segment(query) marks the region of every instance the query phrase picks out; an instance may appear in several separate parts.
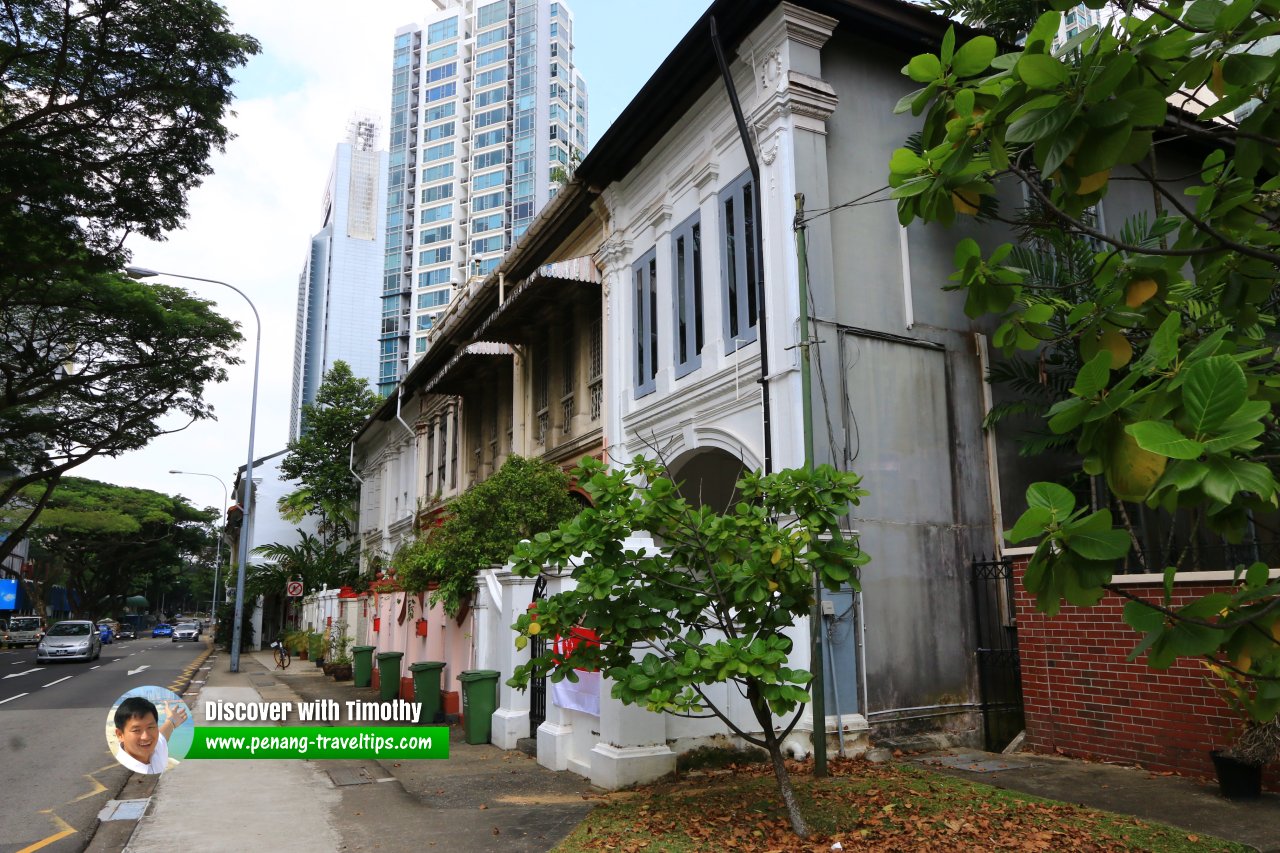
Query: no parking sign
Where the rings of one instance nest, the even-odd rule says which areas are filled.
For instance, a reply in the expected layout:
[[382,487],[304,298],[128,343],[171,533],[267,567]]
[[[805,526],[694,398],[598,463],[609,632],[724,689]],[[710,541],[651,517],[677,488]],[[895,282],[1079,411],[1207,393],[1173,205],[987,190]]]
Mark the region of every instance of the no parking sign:
[[303,581],[287,581],[286,594],[289,597],[301,597],[303,594]]

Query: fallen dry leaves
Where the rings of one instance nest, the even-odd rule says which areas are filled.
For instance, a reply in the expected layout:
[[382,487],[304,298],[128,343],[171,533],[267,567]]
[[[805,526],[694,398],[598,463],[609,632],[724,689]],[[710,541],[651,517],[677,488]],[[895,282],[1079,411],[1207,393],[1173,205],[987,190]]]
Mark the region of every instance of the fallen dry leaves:
[[1225,850],[1220,842],[1145,824],[1071,805],[1029,799],[894,764],[873,764],[857,759],[831,759],[829,780],[813,780],[808,763],[786,762],[812,833],[802,840],[792,833],[768,765],[732,766],[728,774],[698,775],[609,795],[558,850],[651,853],[658,851],[774,851],[778,853],[828,853],[838,841],[844,851],[1013,851],[1019,853],[1049,851],[1096,851],[1169,850],[1165,837],[1178,841],[1177,850]]

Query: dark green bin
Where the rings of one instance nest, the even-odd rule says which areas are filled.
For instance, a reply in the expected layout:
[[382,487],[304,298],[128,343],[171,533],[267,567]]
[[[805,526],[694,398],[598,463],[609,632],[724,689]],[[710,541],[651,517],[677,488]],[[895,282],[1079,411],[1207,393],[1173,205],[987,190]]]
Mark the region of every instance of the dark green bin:
[[372,674],[372,654],[376,647],[367,645],[357,645],[352,648],[353,660],[353,672],[354,686],[366,688],[371,686]]
[[460,673],[458,679],[462,687],[462,707],[465,729],[465,741],[469,744],[480,744],[489,743],[491,736],[491,718],[497,707],[497,682],[501,673],[493,670],[472,670]]
[[380,682],[379,689],[380,699],[384,701],[390,701],[398,698],[400,686],[400,663],[404,652],[394,652],[384,652],[377,654]]
[[445,662],[425,661],[411,664],[408,669],[412,675],[414,687],[414,696],[421,708],[419,723],[423,725],[432,725],[441,709],[441,675]]

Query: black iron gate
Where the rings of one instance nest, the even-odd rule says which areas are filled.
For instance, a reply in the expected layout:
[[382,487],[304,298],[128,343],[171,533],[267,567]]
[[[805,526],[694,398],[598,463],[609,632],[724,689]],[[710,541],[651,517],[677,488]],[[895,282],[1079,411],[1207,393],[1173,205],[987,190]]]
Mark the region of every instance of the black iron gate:
[[[547,682],[545,677],[531,679],[530,690],[530,737],[536,738],[537,728],[546,720]],[[531,606],[536,606],[537,602],[544,599],[547,585],[546,577],[540,574],[534,585]],[[536,658],[546,652],[546,634],[538,634],[533,637],[530,644],[531,656]]]
[[988,750],[1001,751],[1024,729],[1024,721],[1019,654],[1016,633],[1012,563],[1007,560],[980,560],[974,559],[972,581],[977,644],[977,662],[981,708],[983,713],[985,746]]

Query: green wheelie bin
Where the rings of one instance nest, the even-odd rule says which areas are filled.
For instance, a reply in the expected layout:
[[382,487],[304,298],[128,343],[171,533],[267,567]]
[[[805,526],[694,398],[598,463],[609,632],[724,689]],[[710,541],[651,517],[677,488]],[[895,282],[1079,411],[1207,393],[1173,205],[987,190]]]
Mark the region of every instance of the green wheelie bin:
[[494,670],[472,670],[460,673],[458,679],[462,686],[462,705],[465,727],[465,742],[469,744],[483,744],[490,742],[491,732],[491,717],[497,708],[497,682],[501,674]]
[[367,645],[357,645],[352,648],[353,660],[353,674],[355,687],[367,688],[371,686],[372,676],[372,654],[376,647]]
[[414,695],[421,708],[419,724],[432,726],[441,708],[441,672],[446,663],[437,661],[424,661],[411,664],[408,669],[412,675],[414,687]]
[[400,663],[404,652],[394,652],[384,652],[377,654],[380,681],[379,688],[380,699],[384,701],[390,701],[398,698],[400,687]]

